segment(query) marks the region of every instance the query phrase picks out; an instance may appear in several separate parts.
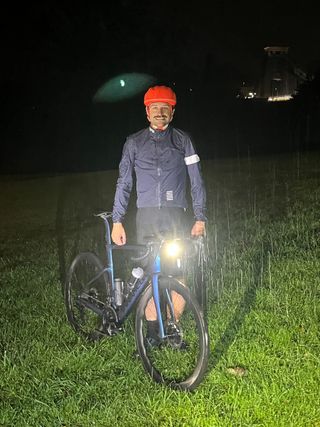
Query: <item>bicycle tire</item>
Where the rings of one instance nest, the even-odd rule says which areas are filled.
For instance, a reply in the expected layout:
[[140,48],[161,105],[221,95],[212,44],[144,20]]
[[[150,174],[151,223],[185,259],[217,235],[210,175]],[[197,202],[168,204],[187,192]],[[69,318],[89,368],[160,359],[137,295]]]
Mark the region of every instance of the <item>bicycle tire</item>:
[[196,246],[197,250],[196,255],[196,262],[189,262],[188,257],[185,261],[185,268],[184,273],[187,278],[188,282],[188,286],[191,290],[196,296],[199,303],[201,309],[206,319],[207,319],[208,299],[208,290],[206,278],[206,265],[208,254],[207,243],[205,242],[205,238],[202,236],[196,240]]
[[[156,346],[151,346],[147,336],[146,325],[147,321],[145,313],[147,306],[152,298],[152,287],[150,284],[139,301],[136,312],[135,327],[136,346],[144,368],[155,381],[180,390],[193,390],[201,383],[207,370],[209,355],[209,339],[207,326],[198,302],[196,298],[185,285],[176,279],[168,277],[164,280],[159,281],[159,291],[161,295],[162,314],[165,319],[165,331],[166,337],[158,342]],[[183,312],[176,320],[174,313],[169,313],[170,300],[177,296],[183,297],[185,304]]]
[[65,284],[64,295],[67,317],[69,322],[75,331],[87,339],[92,340],[96,340],[102,337],[102,317],[81,303],[84,299],[89,302],[94,307],[102,308],[110,292],[110,288],[108,274],[105,272],[97,279],[92,283],[92,279],[103,270],[103,265],[99,258],[92,252],[82,252],[75,257],[70,266]]
[[206,282],[201,279],[201,272],[196,272],[195,280],[196,294],[197,300],[206,319],[207,316],[208,304],[208,290],[206,284]]

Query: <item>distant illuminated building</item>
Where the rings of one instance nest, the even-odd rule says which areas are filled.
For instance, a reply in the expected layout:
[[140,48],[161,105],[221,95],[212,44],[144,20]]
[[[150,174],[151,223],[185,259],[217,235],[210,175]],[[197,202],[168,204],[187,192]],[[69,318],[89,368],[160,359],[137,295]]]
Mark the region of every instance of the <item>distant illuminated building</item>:
[[263,73],[257,92],[257,97],[265,99],[269,101],[289,101],[297,91],[300,84],[307,80],[307,75],[293,63],[288,54],[290,47],[274,46],[272,47],[265,47],[266,57]]
[[249,87],[246,82],[242,82],[242,84],[237,95],[238,98],[247,99],[252,99],[256,97],[257,95],[254,86],[250,85]]

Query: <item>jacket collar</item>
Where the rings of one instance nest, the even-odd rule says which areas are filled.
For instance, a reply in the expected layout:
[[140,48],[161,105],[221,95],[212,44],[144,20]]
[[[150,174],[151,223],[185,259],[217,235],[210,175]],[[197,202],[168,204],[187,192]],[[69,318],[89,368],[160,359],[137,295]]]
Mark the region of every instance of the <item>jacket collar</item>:
[[167,137],[171,130],[171,128],[170,123],[165,130],[157,130],[150,127],[152,126],[149,126],[149,132],[151,137],[157,139],[157,140],[162,139],[166,137]]

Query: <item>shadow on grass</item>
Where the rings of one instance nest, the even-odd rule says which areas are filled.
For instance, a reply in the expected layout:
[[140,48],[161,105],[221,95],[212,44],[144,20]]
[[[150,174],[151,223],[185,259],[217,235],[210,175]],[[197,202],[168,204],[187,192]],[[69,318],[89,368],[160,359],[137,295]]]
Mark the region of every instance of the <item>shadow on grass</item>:
[[246,317],[250,312],[255,303],[257,291],[261,286],[261,259],[265,255],[260,252],[253,261],[253,277],[250,284],[246,289],[242,297],[232,318],[227,325],[224,332],[218,341],[214,343],[211,343],[211,351],[209,363],[209,370],[214,369],[218,364],[222,357],[227,353],[230,346],[236,338],[236,336],[242,325]]

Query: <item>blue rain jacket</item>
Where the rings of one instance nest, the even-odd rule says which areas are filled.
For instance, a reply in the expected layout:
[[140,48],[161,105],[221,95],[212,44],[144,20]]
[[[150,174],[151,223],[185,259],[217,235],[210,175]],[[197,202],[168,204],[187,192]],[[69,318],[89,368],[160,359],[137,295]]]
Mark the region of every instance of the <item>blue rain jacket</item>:
[[188,174],[190,181],[190,187],[195,220],[205,221],[206,195],[200,168],[199,158],[187,133],[181,130],[174,128],[169,125],[167,129],[163,131],[155,130],[150,127],[128,136],[124,146],[119,168],[119,176],[117,183],[113,209],[113,222],[122,222],[126,213],[133,184],[133,171],[136,175],[137,207],[176,207],[187,208],[186,191]]

